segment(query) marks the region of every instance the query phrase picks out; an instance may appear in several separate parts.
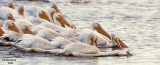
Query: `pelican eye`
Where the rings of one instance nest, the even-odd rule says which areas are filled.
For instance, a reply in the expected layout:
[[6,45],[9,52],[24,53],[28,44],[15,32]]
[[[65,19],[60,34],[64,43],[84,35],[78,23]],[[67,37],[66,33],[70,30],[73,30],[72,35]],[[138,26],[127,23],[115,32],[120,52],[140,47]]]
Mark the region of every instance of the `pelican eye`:
[[57,11],[54,10],[51,12],[55,13]]
[[60,13],[59,16],[60,17],[61,17]]
[[28,30],[29,28],[28,29],[27,25],[25,29]]
[[14,25],[16,24],[12,23],[13,26],[16,26]]

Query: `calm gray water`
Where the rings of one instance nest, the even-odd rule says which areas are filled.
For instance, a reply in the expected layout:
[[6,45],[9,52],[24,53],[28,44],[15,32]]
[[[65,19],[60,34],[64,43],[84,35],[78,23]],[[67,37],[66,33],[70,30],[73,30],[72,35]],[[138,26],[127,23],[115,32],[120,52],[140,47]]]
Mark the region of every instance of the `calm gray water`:
[[[8,58],[15,59],[17,60],[13,62],[13,64],[18,65],[36,65],[34,64],[43,65],[72,65],[102,65],[130,65],[140,65],[144,64],[151,65],[159,65],[160,63],[160,33],[160,0],[90,0],[90,2],[86,4],[82,4],[70,3],[70,0],[55,0],[62,13],[63,13],[68,21],[74,23],[79,29],[88,28],[91,23],[94,22],[99,22],[102,26],[106,30],[110,33],[112,32],[117,34],[129,47],[130,51],[133,55],[134,56],[126,57],[61,57],[49,54],[41,53],[33,53],[23,52],[17,51],[14,47],[0,46],[0,65],[4,65],[9,63],[1,60],[1,59]],[[22,5],[29,6],[34,4],[37,5],[45,7],[49,7],[50,3],[38,2],[22,2],[14,1],[15,6],[16,5]],[[0,5],[6,5],[6,1],[2,1],[0,0],[1,1]]]

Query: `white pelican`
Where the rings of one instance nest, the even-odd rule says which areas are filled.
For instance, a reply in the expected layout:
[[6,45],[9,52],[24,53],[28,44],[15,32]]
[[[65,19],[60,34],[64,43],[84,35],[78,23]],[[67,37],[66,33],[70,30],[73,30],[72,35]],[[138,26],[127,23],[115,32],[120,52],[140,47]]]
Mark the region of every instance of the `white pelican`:
[[[16,42],[21,36],[22,35],[18,33],[16,33],[20,31],[18,29],[12,20],[6,20],[4,24],[3,23],[3,28],[0,28],[0,37],[1,41],[6,42],[6,43],[1,44],[4,45],[11,45],[10,41],[11,42]],[[16,32],[14,32],[15,30]]]
[[86,37],[84,40],[85,42],[81,42],[81,41],[73,39],[69,39],[61,37],[57,37],[53,39],[52,40],[49,44],[54,46],[56,48],[65,48],[65,46],[71,43],[76,43],[74,44],[79,43],[85,44],[86,43],[89,45],[92,45],[93,47],[94,43],[97,47],[97,42],[96,38],[97,40],[96,36],[95,36],[92,34],[91,34],[87,36]]
[[10,31],[8,30],[12,31],[19,32],[19,31],[15,24],[14,25],[14,21],[10,20],[6,20],[3,25],[4,26],[2,26],[5,31]]
[[9,2],[8,5],[9,8],[15,9],[15,8],[12,2]]
[[4,6],[0,7],[0,19],[3,20],[8,20],[6,19],[14,20],[15,22],[15,18],[23,18],[23,14],[24,16],[23,11],[23,7],[20,7],[16,10],[14,7],[12,2],[10,2],[8,6],[10,7],[6,7]]
[[93,56],[112,56],[116,55],[121,56],[128,56],[131,54],[128,52],[122,52],[118,50],[113,51],[109,52],[101,52],[97,47],[86,44],[80,43],[69,43],[71,44],[67,44],[67,45],[63,50],[59,50],[59,51],[52,49],[54,50],[45,50],[45,52],[50,53],[56,54],[59,55],[64,55],[71,56],[69,55],[78,56],[90,56],[88,57]]
[[[0,19],[3,20],[7,20],[7,19],[11,20],[15,20],[12,14],[16,15],[18,14],[15,14],[15,11],[12,9],[11,8],[2,6],[1,8],[0,6]],[[9,10],[13,10],[12,12]],[[14,13],[13,13],[13,12],[14,12]]]
[[[66,23],[62,20],[62,15],[60,13],[56,13],[54,14],[53,19],[54,19],[54,23],[60,24],[61,26],[59,26],[55,24],[49,23],[49,22],[44,22],[39,25],[47,27],[55,31],[59,31],[65,28],[63,26],[67,25],[67,24],[69,24],[69,23]],[[72,28],[75,29],[76,27],[74,24],[70,24],[70,26]],[[62,26],[62,27],[61,26]]]
[[[101,34],[102,34],[103,38],[109,40],[111,40],[111,36],[103,29],[99,23],[95,23],[95,22],[91,25],[91,29],[94,30],[95,30]],[[123,47],[122,48],[128,47],[117,37],[119,42],[119,45]],[[115,36],[114,34],[113,36]],[[104,36],[103,37],[103,35],[104,35]]]
[[[71,41],[65,38],[61,37],[55,37],[54,40],[53,38],[51,42],[50,42],[47,40],[43,38],[33,35],[26,34],[22,36],[21,39],[20,39],[16,42],[16,46],[26,49],[24,48],[32,48],[32,50],[35,48],[39,48],[45,50],[51,50],[57,48],[65,48],[66,45],[73,43],[73,41]],[[90,41],[87,43],[93,45],[94,41],[94,39],[89,39],[91,40],[87,40]],[[77,44],[77,42],[74,42],[74,44]],[[38,51],[41,52],[43,51]],[[83,42],[82,44],[84,44]]]
[[38,48],[46,50],[53,49],[54,49],[54,47],[50,45],[48,45],[49,41],[45,39],[34,35],[26,34],[24,35],[16,42],[16,46],[22,47],[25,48]]
[[61,15],[60,19],[61,17],[61,21],[62,20],[64,21],[60,22],[68,26],[68,27],[72,27],[71,26],[65,18],[63,14],[61,12],[57,6],[56,3],[53,3],[51,7],[55,9],[57,13],[58,11]]
[[38,36],[41,37],[50,41],[54,38],[57,37],[62,37],[67,38],[65,36],[50,29],[46,27],[42,26],[38,26],[40,25],[29,28]]
[[24,9],[26,10],[25,15],[30,16],[34,16],[32,17],[38,18],[36,17],[44,19],[50,22],[52,22],[50,15],[50,13],[45,9],[41,7],[37,6],[31,6],[33,7],[29,7],[29,9]]
[[[19,34],[22,33],[22,32],[26,34],[34,34],[33,32],[30,31],[30,29],[28,29],[27,27],[22,27],[19,30],[18,27],[14,23],[12,20],[6,20],[5,23],[3,24],[3,29],[1,29],[1,31],[2,33],[1,33],[1,39],[6,41],[12,41],[12,42],[16,42],[22,36],[22,34]],[[3,31],[5,31],[3,32]],[[22,30],[23,29],[23,30]],[[20,33],[19,32],[20,32]]]

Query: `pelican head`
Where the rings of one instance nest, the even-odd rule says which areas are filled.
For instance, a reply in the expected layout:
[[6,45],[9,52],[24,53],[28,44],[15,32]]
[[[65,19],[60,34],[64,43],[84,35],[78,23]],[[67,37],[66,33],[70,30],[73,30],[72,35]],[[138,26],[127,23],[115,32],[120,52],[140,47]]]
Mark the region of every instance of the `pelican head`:
[[1,27],[0,28],[0,36],[1,36],[5,33]]
[[97,48],[97,37],[93,34],[95,33],[92,33],[87,36],[87,40],[86,40],[88,44],[92,45],[93,46],[95,44]]
[[24,16],[24,7],[22,6],[21,5],[18,9],[18,13],[23,16]]
[[[60,17],[63,21],[61,22],[61,25],[62,25],[62,23],[68,26],[68,27],[70,27],[70,25],[64,17],[61,12],[58,8],[56,4],[56,3],[53,3],[52,8],[56,10],[56,12],[59,12],[61,14],[61,17]],[[54,17],[54,16],[53,16]],[[53,19],[54,19],[54,18]],[[64,27],[64,26],[63,26]]]
[[7,18],[8,20],[12,20],[15,21],[15,19],[11,13],[9,13],[8,15],[7,13]]
[[40,18],[45,19],[46,20],[50,22],[50,21],[49,17],[45,11],[42,10],[38,12],[39,19]]
[[94,30],[95,30],[101,34],[109,38],[110,39],[111,39],[109,34],[103,29],[99,23],[94,22],[93,24],[92,22],[91,29]]
[[9,7],[10,8],[15,9],[13,3],[11,2],[10,1],[8,5]]
[[18,28],[17,27],[14,23],[14,21],[10,20],[6,20],[3,26],[5,29],[17,32],[19,32]]
[[52,8],[50,8],[49,11],[50,15],[53,21],[54,20],[53,17],[55,12],[56,14],[56,10]]
[[35,35],[35,33],[33,33],[29,27],[30,26],[25,25],[21,25],[19,28],[21,34],[30,34]]
[[70,24],[66,21],[61,13],[55,13],[54,16],[54,18],[53,18],[56,23],[57,21],[62,25],[60,26],[65,27],[66,24],[69,28],[70,26]]
[[120,49],[125,48],[123,47],[127,47],[116,35],[112,33],[111,36],[111,41],[113,45],[118,45]]

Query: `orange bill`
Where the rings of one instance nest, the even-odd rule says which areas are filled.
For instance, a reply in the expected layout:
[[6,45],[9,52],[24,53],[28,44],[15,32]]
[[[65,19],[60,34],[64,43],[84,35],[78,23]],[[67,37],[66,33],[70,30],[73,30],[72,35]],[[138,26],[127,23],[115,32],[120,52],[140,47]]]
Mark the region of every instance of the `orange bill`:
[[11,13],[9,14],[8,15],[7,19],[10,20],[16,21],[15,20],[12,14]]
[[61,19],[60,18],[56,18],[59,23],[60,23],[62,27],[65,27],[65,25],[63,24]]
[[123,48],[128,48],[127,44],[126,46],[118,37],[118,40],[120,44],[122,47]]
[[12,26],[8,26],[8,30],[9,29],[12,31],[18,32],[19,34],[19,29],[14,25]]
[[24,7],[23,6],[18,9],[20,10],[18,10],[20,15],[24,16]]
[[46,20],[50,22],[50,20],[47,14],[43,11],[42,10],[40,14],[39,12],[39,17]]
[[54,22],[54,18],[52,17],[54,17],[54,13],[56,13],[55,9],[54,8],[53,12],[50,13],[52,19]]
[[24,30],[23,29],[23,33],[26,34],[30,34],[35,35],[34,31],[33,33],[28,27]]
[[1,28],[0,26],[0,36],[1,36],[5,33]]
[[109,34],[100,26],[101,27],[94,27],[95,30],[105,36],[109,38],[110,39],[111,39]]
[[57,11],[55,12],[60,12],[62,16],[61,19],[63,20],[63,24],[68,25],[66,26],[70,27],[70,25],[61,12],[58,8],[56,4],[54,3],[55,4],[51,7],[53,8]]

